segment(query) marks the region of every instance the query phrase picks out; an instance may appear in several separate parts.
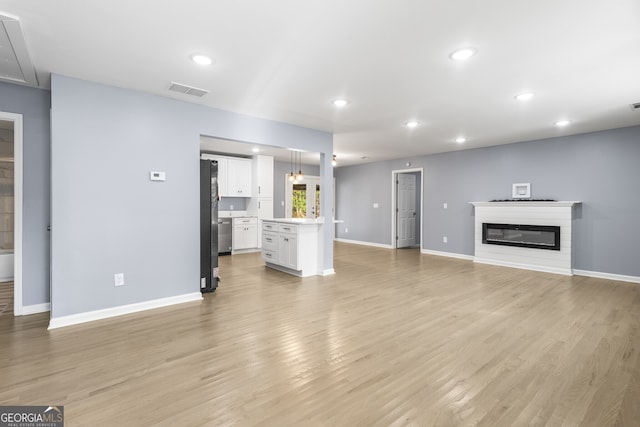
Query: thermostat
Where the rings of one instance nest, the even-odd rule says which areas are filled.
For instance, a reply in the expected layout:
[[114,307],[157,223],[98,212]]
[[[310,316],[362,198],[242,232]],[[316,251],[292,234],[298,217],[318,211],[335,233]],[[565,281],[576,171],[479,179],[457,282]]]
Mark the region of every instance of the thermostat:
[[150,180],[153,181],[165,181],[166,179],[166,173],[163,171],[150,171]]

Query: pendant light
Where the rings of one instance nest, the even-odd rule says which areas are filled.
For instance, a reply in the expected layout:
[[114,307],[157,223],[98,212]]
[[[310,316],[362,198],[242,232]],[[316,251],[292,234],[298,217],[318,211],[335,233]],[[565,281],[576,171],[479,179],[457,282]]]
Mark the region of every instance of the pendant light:
[[304,179],[304,175],[301,170],[301,152],[298,153],[299,161],[299,170],[296,176],[296,180],[299,181],[303,180]]
[[338,166],[337,165],[337,159],[335,154],[333,154],[332,165],[334,167]]
[[291,151],[290,162],[290,172],[288,175],[288,179],[293,182],[295,179],[294,171],[293,158],[293,151]]

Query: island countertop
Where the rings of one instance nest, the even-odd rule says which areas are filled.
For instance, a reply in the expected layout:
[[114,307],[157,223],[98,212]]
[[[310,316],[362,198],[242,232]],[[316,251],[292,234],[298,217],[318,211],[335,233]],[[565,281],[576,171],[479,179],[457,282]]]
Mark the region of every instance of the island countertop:
[[263,219],[263,222],[272,222],[288,224],[307,225],[316,225],[324,223],[324,218],[311,219],[307,218],[275,218],[273,219]]

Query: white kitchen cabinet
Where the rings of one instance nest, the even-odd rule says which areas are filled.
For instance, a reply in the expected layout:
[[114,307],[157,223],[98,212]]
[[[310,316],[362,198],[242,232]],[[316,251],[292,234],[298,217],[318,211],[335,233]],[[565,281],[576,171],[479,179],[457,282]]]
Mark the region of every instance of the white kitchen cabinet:
[[258,243],[260,244],[262,241],[262,229],[261,225],[264,219],[273,219],[273,198],[257,198],[257,203],[256,210],[257,208],[258,228]]
[[233,219],[232,246],[232,251],[248,249],[254,249],[258,247],[257,218],[253,217],[238,217]]
[[250,159],[232,158],[227,158],[227,192],[222,194],[222,196],[235,197],[252,197],[252,163]]
[[[295,270],[299,270],[298,257],[298,252],[299,248],[297,240],[297,226],[287,226],[283,227],[281,223],[278,236],[278,261],[280,265]],[[287,231],[282,231],[284,227]]]
[[319,238],[323,224],[315,222],[295,222],[285,219],[277,219],[275,220],[264,220],[262,224],[262,256],[267,266],[291,274],[303,277],[319,274],[319,257],[320,253]]
[[228,188],[228,181],[227,177],[228,173],[228,162],[226,158],[219,157],[216,159],[218,162],[218,179],[219,195],[222,197],[227,195],[229,191]]
[[254,188],[253,195],[260,198],[273,198],[274,164],[274,160],[272,156],[258,155],[254,157],[253,165],[254,167]]
[[252,197],[253,176],[252,169],[252,159],[204,154],[200,157],[218,161],[218,177],[219,193],[221,197]]

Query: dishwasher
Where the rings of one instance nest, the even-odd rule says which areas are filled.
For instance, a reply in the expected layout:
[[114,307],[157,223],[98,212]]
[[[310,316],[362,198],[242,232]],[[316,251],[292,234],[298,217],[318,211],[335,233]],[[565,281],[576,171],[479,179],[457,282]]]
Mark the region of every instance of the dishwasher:
[[232,250],[232,218],[218,218],[218,255],[230,255]]

